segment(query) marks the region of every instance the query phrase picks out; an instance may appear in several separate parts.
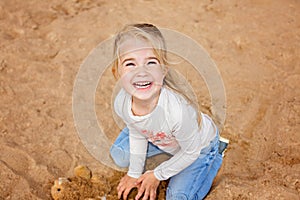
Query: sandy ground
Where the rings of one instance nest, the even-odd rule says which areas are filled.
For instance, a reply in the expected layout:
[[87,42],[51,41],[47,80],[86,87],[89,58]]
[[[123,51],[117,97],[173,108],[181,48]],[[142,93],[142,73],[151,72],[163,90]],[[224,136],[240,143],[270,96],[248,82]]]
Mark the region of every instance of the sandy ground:
[[[60,177],[73,177],[73,168],[80,164],[88,166],[94,172],[107,181],[111,196],[116,193],[114,189],[121,174],[105,166],[91,156],[80,141],[75,128],[72,110],[72,93],[75,77],[83,60],[96,45],[113,34],[124,24],[138,22],[147,22],[179,31],[193,38],[206,49],[218,66],[225,85],[227,96],[227,116],[223,135],[231,140],[222,168],[207,199],[299,199],[300,187],[300,146],[299,142],[300,134],[300,58],[300,2],[296,0],[252,0],[238,1],[234,0],[174,1],[126,1],[58,0],[48,1],[28,0],[1,0],[0,5],[0,152],[0,199],[51,199],[50,188],[54,181]],[[112,75],[108,73],[97,91],[97,110],[105,109],[109,112],[112,86],[115,82]],[[119,130],[110,115],[99,112],[98,117],[108,121],[103,128],[112,142]],[[208,97],[200,96],[201,104],[209,105]],[[200,81],[188,77],[196,88]]]

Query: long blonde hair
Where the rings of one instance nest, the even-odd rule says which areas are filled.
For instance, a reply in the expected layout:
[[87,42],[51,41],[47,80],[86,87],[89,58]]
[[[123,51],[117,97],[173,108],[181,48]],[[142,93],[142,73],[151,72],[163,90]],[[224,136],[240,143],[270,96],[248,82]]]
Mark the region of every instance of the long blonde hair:
[[[118,71],[119,61],[119,48],[122,42],[127,39],[132,37],[141,39],[145,40],[151,44],[153,48],[154,52],[162,65],[164,71],[166,66],[170,66],[167,57],[167,50],[165,40],[162,34],[159,29],[155,26],[151,24],[141,23],[143,24],[131,24],[127,25],[117,33],[114,45],[114,61],[112,67],[112,73],[117,80],[119,77]],[[197,99],[187,81],[180,77],[177,71],[169,67],[167,73],[164,79],[164,85],[173,91],[185,98],[185,100],[195,108],[199,117],[199,113]],[[198,121],[201,120],[198,116]]]

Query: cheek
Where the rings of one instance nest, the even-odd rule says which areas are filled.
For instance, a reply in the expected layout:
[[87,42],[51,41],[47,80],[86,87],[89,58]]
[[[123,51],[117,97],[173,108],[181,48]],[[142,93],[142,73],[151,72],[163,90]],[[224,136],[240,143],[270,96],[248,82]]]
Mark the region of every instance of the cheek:
[[162,83],[164,79],[164,77],[165,77],[163,73],[159,72],[158,71],[155,75],[154,73],[155,79],[157,82]]
[[120,80],[121,83],[123,87],[126,87],[130,85],[131,76],[130,73],[125,73],[121,75]]

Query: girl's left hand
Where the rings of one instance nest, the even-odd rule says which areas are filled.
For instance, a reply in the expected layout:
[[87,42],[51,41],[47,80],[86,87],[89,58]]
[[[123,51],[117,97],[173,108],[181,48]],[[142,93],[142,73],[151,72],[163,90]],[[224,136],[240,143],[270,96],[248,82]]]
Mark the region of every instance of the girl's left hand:
[[137,181],[136,184],[141,186],[138,189],[138,193],[135,198],[135,200],[137,200],[144,194],[143,200],[148,200],[149,197],[150,199],[151,200],[155,200],[156,196],[157,187],[159,186],[160,181],[154,176],[154,172],[152,171],[148,171],[142,175]]

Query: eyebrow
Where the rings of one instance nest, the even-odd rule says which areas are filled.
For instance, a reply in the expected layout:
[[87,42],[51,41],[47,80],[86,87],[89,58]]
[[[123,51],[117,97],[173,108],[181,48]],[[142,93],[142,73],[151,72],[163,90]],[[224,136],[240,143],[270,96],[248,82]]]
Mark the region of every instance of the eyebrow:
[[122,64],[126,63],[125,62],[134,60],[134,58],[129,58],[125,59],[125,60],[120,63]]
[[150,59],[154,59],[158,61],[160,60],[156,57],[152,56],[153,57],[147,57],[147,59],[152,60]]

